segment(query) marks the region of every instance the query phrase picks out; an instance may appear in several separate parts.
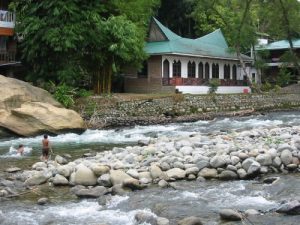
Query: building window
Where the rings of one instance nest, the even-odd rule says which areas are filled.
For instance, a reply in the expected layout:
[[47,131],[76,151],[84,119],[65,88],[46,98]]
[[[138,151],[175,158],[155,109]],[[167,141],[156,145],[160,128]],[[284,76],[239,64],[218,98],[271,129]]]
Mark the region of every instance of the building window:
[[252,73],[252,82],[255,83],[256,81],[256,74],[254,73]]
[[219,65],[218,64],[214,64],[213,62],[212,69],[212,78],[219,78]]
[[208,80],[209,79],[209,75],[210,71],[209,73],[210,67],[208,63],[206,63],[205,66],[205,79]]
[[169,62],[166,58],[163,63],[163,77],[165,78],[169,78]]
[[149,62],[145,61],[144,60],[142,68],[138,71],[138,77],[141,78],[147,78],[148,76],[148,63]]
[[204,78],[203,73],[203,64],[201,61],[198,65],[198,76],[201,80],[202,79]]
[[224,79],[230,79],[230,65],[226,65],[225,63],[224,68]]
[[232,72],[233,80],[237,80],[237,69],[236,65],[233,65],[232,70]]
[[173,77],[181,77],[181,64],[180,60],[177,61],[177,63],[174,59],[173,66]]
[[194,70],[196,70],[195,66],[195,62],[192,62],[192,64],[189,60],[188,65],[188,77],[191,78],[195,78],[195,75],[196,71]]

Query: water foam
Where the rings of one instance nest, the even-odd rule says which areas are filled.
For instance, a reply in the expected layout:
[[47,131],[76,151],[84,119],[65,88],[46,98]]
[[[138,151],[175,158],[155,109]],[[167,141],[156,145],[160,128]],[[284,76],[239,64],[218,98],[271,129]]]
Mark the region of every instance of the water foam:
[[[136,213],[141,212],[145,212],[152,215],[155,217],[157,216],[148,209],[142,209],[134,210],[126,212],[119,209],[113,210],[109,209],[103,211],[96,201],[83,200],[79,202],[69,203],[57,206],[35,207],[30,209],[26,209],[20,208],[16,211],[10,211],[5,213],[11,224],[35,225],[42,224],[74,225],[81,224],[97,225],[102,223],[106,224],[123,225],[136,225],[135,217]],[[146,222],[144,225],[148,225]]]
[[14,148],[16,147],[10,146],[9,151],[3,155],[0,155],[0,158],[21,158],[27,155],[30,155],[33,149],[30,147],[28,147],[24,146],[24,151],[22,156],[19,152],[18,154],[18,149]]
[[[55,145],[72,143],[70,144],[91,144],[95,143],[112,144],[127,144],[136,143],[140,140],[148,140],[152,137],[168,136],[166,137],[182,136],[182,137],[197,133],[204,133],[216,131],[224,129],[229,130],[233,130],[246,128],[249,129],[263,127],[268,127],[276,125],[288,124],[292,118],[300,123],[300,115],[294,113],[293,115],[287,115],[283,114],[267,116],[260,116],[245,118],[230,118],[216,119],[212,121],[199,121],[191,123],[182,123],[163,125],[139,126],[128,128],[101,130],[87,130],[81,134],[70,133],[54,136],[49,136],[50,141]],[[27,146],[34,147],[40,146],[43,136],[35,136],[37,137],[25,138],[21,138],[10,140],[0,142],[0,148],[14,146],[18,144],[23,144]]]

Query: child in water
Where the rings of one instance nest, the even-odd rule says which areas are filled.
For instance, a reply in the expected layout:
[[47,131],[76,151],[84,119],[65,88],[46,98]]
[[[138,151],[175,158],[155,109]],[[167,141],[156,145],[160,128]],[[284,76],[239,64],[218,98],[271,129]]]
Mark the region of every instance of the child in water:
[[18,148],[17,153],[18,153],[22,156],[24,152],[24,147],[21,143]]

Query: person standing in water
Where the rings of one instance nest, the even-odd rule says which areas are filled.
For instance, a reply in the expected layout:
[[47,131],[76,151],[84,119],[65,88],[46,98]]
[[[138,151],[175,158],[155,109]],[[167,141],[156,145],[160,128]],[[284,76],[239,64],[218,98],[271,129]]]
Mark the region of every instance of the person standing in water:
[[48,135],[46,134],[45,133],[44,138],[42,141],[42,158],[47,161],[49,157],[49,151],[51,150],[50,145],[50,143],[48,139]]

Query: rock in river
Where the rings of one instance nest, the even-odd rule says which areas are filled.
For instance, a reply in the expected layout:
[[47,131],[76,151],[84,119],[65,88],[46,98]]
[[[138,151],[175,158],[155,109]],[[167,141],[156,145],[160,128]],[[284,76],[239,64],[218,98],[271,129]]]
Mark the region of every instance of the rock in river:
[[33,86],[23,81],[7,77],[0,75],[0,127],[22,136],[31,136],[47,132],[58,134],[63,131],[70,130],[76,130],[81,131],[85,129],[84,121],[75,111],[63,108],[58,102],[54,100],[48,92],[42,89]]

